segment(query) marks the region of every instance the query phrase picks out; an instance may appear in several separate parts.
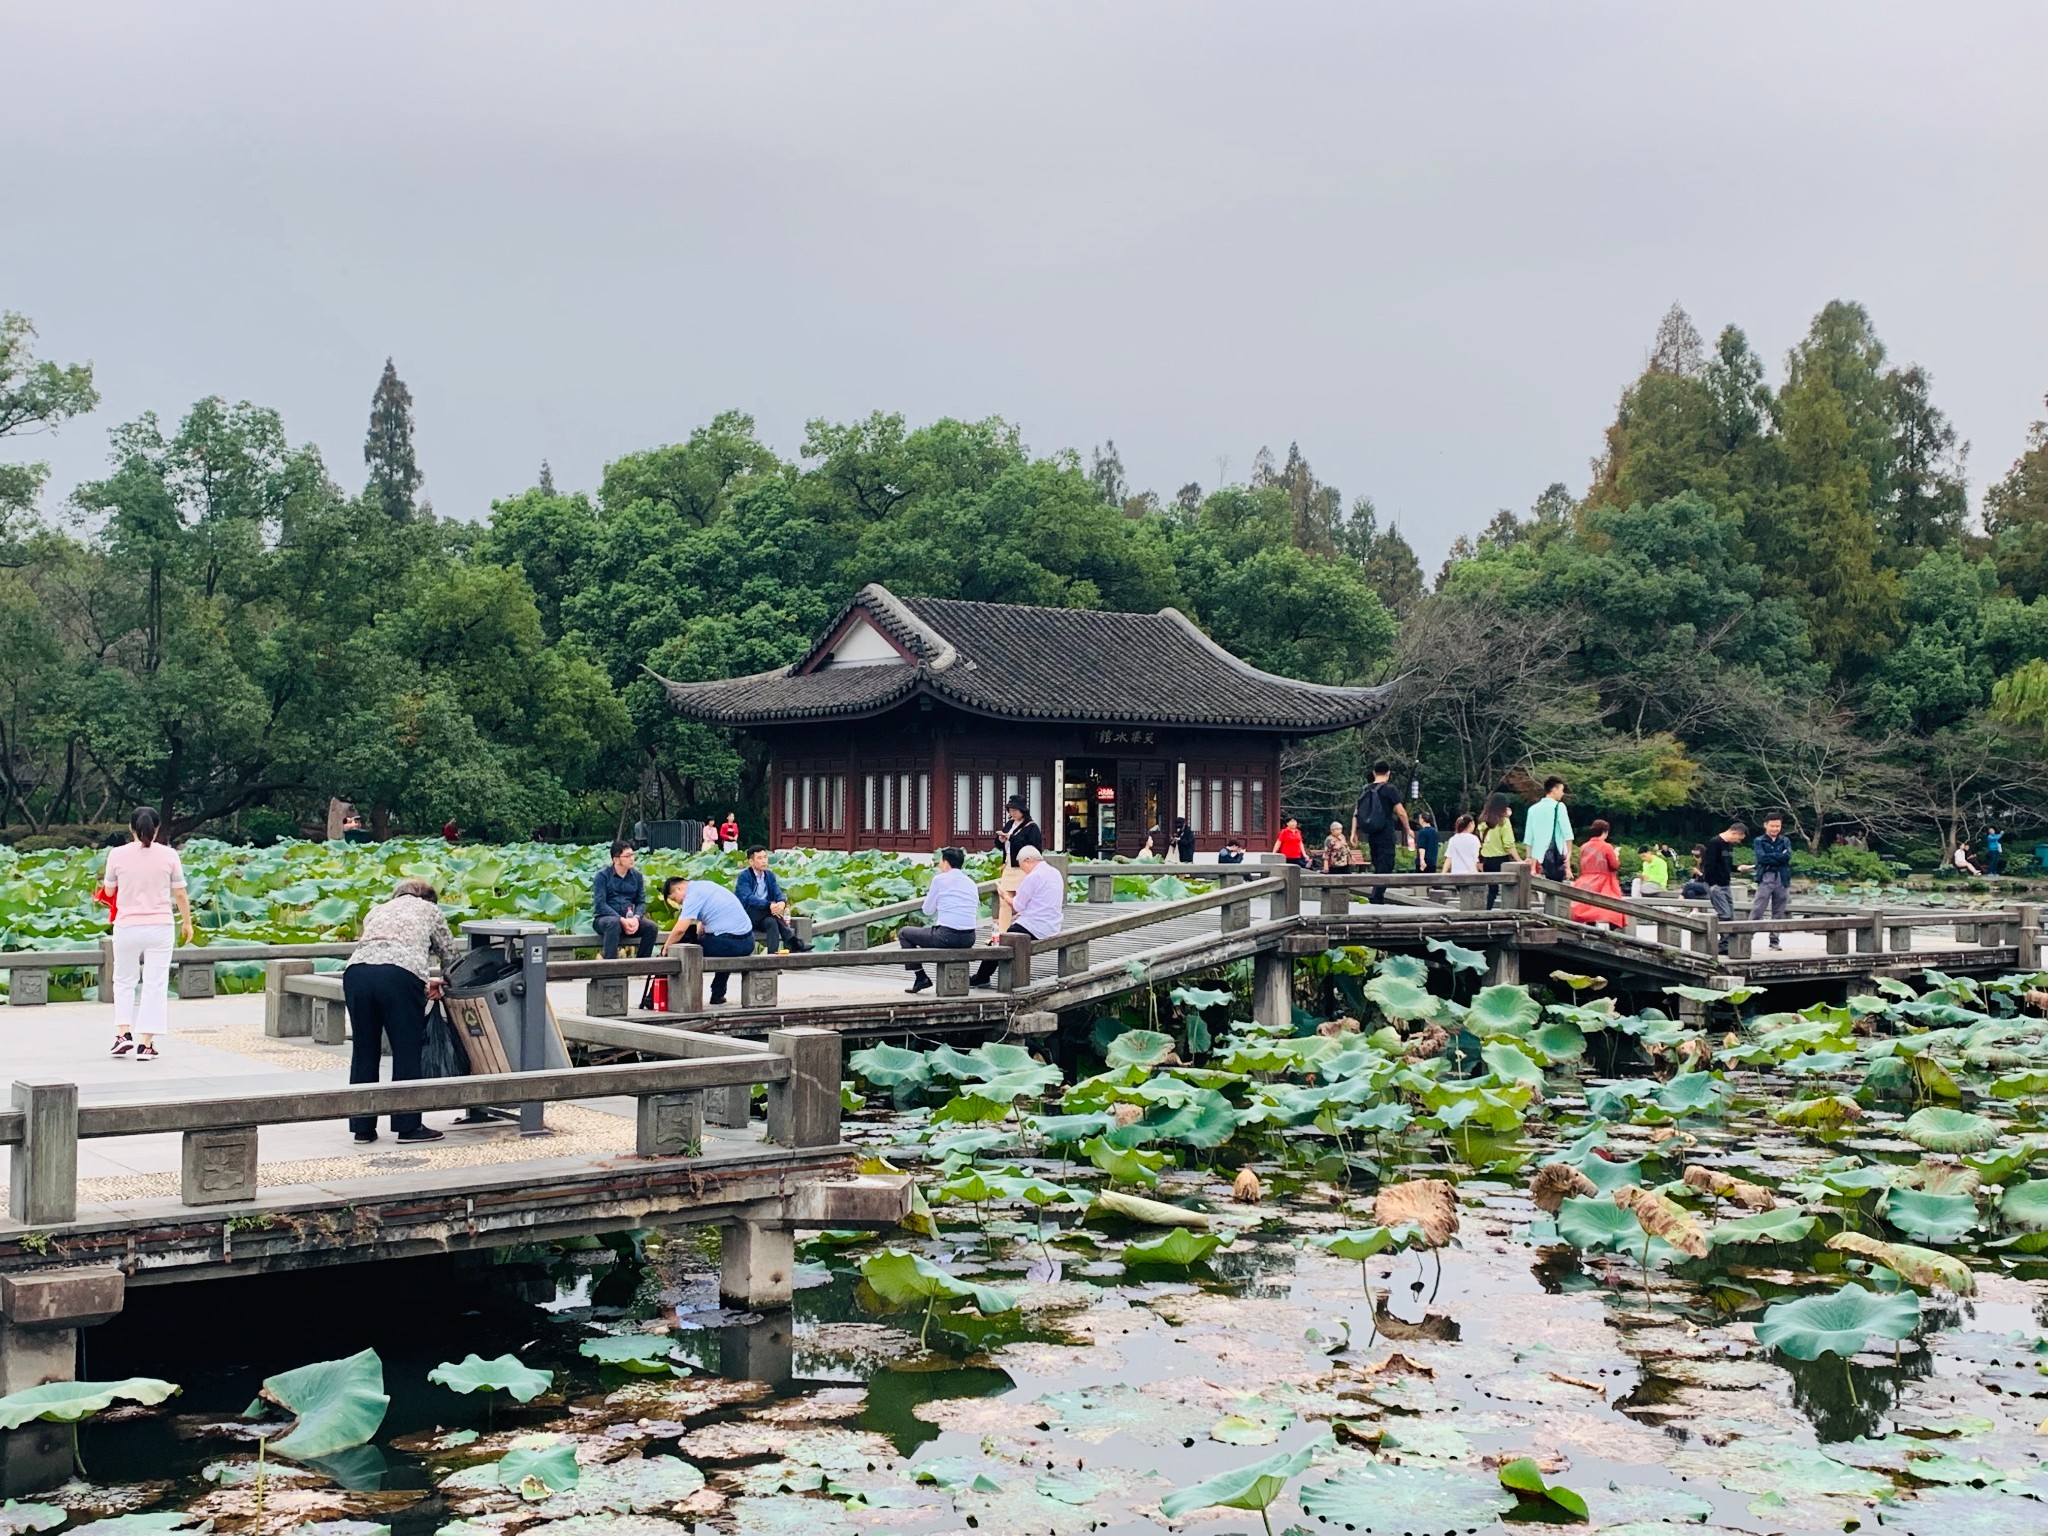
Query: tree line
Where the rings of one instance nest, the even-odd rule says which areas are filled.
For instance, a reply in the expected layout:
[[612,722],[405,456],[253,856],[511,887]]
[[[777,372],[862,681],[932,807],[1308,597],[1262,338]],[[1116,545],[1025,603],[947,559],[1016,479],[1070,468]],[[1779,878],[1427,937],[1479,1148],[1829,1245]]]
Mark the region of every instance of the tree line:
[[[110,430],[107,473],[49,507],[40,464],[0,465],[0,830],[42,836],[156,802],[174,831],[270,837],[316,822],[331,794],[356,801],[383,831],[458,825],[481,836],[609,835],[623,818],[759,805],[764,763],[742,739],[675,719],[650,673],[696,680],[788,663],[866,580],[918,595],[1147,611],[1174,604],[1255,666],[1323,683],[1395,680],[1390,711],[1368,731],[1308,744],[1289,756],[1289,806],[1346,805],[1366,757],[1411,763],[1429,801],[1447,811],[1556,771],[1591,808],[1666,825],[1775,804],[1811,848],[1845,835],[1940,842],[2035,820],[2048,715],[2048,424],[1971,517],[1964,454],[1921,368],[1893,366],[1861,306],[1830,303],[1788,357],[1778,383],[1732,325],[1709,347],[1675,306],[1622,397],[1583,497],[1552,484],[1525,514],[1502,511],[1429,580],[1399,530],[1318,478],[1298,448],[1259,455],[1242,484],[1134,492],[1113,445],[1035,456],[1006,421],[812,421],[794,459],[777,455],[738,412],[607,466],[594,492],[563,492],[548,471],[479,518],[440,516],[423,498],[409,391],[389,363],[375,389],[355,492],[267,408],[209,397],[168,425],[152,413]],[[0,321],[0,438],[74,424],[98,405],[90,367],[39,359],[27,319]]]

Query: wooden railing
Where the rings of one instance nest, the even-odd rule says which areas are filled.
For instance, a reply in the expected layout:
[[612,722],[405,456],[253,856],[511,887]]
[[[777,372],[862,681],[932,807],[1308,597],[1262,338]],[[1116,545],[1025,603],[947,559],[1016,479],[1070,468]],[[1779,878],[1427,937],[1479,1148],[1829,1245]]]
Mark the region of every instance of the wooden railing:
[[[695,1059],[449,1078],[186,1100],[81,1105],[74,1082],[24,1078],[13,1083],[12,1108],[0,1111],[0,1144],[10,1148],[9,1215],[25,1225],[53,1225],[77,1219],[77,1143],[83,1139],[174,1133],[183,1136],[181,1198],[188,1207],[251,1202],[257,1195],[260,1126],[525,1103],[627,1096],[637,1100],[636,1151],[641,1156],[693,1156],[701,1149],[704,1095],[767,1085],[767,1141],[796,1150],[837,1146],[840,1132],[840,1039],[832,1030],[800,1029],[769,1030],[764,1047],[704,1037],[674,1044]],[[635,1040],[628,1048],[648,1051],[654,1045]]]

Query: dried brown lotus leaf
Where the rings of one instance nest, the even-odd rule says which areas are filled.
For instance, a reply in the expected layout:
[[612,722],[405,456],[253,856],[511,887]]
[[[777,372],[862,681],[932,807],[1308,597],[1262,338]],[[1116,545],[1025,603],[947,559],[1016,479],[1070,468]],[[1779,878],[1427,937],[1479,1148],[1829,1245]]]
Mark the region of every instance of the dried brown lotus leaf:
[[1250,1167],[1239,1170],[1233,1183],[1232,1194],[1234,1200],[1241,1203],[1258,1203],[1262,1197],[1262,1186],[1256,1173]]
[[1630,1185],[1614,1191],[1615,1204],[1631,1211],[1644,1231],[1690,1257],[1701,1258],[1707,1256],[1710,1246],[1705,1230],[1693,1214],[1661,1195]]
[[1777,1204],[1775,1195],[1767,1188],[1735,1177],[1723,1171],[1694,1163],[1685,1167],[1683,1182],[1692,1189],[1730,1199],[1751,1210],[1762,1211],[1774,1209]]
[[1317,1035],[1327,1038],[1333,1038],[1345,1034],[1353,1034],[1361,1032],[1361,1024],[1357,1019],[1347,1016],[1343,1016],[1323,1021],[1317,1027]]
[[1374,1220],[1382,1226],[1413,1224],[1420,1227],[1430,1247],[1443,1247],[1458,1230],[1459,1219],[1454,1188],[1446,1180],[1422,1179],[1389,1186],[1380,1190],[1374,1199]]
[[1404,1054],[1408,1061],[1415,1062],[1436,1057],[1448,1047],[1452,1038],[1451,1034],[1440,1025],[1432,1023],[1408,1043]]
[[1974,1274],[1962,1261],[1947,1254],[1913,1245],[1887,1243],[1856,1232],[1842,1232],[1828,1239],[1826,1245],[1830,1249],[1869,1259],[1892,1270],[1911,1286],[1944,1289],[1958,1296],[1973,1296],[1977,1289]]
[[1115,1104],[1111,1108],[1112,1119],[1119,1128],[1135,1125],[1142,1119],[1143,1110],[1138,1104]]
[[1598,1187],[1584,1173],[1569,1164],[1552,1163],[1539,1166],[1531,1181],[1530,1194],[1537,1207],[1548,1214],[1555,1215],[1566,1197],[1597,1195]]

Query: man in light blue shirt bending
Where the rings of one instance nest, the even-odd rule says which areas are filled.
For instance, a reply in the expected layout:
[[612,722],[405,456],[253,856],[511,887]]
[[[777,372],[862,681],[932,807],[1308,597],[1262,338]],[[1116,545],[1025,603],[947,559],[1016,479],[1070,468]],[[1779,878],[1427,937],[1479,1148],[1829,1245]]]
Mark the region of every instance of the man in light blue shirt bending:
[[[939,864],[922,904],[923,912],[934,920],[930,926],[907,926],[898,933],[898,944],[904,948],[971,948],[977,933],[979,900],[974,881],[964,873],[965,851],[955,846],[939,849]],[[908,990],[912,996],[932,987],[933,983],[922,963],[907,966],[915,978]]]
[[[750,956],[754,951],[753,922],[734,893],[710,880],[673,877],[664,883],[663,895],[677,910],[677,921],[667,938],[668,945],[684,940],[698,944],[705,956],[733,957]],[[731,972],[711,972],[710,1004],[725,1004]]]

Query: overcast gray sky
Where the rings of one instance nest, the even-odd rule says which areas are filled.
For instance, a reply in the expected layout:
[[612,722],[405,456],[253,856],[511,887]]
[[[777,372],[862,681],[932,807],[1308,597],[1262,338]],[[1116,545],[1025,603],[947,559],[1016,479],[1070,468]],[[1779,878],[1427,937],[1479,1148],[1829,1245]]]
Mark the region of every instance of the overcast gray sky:
[[36,320],[47,356],[92,359],[105,400],[97,416],[33,447],[57,465],[53,496],[100,468],[107,428],[151,407],[171,419],[209,392],[275,406],[353,487],[372,387],[388,353],[414,392],[427,491],[443,515],[477,516],[551,460],[562,485],[588,487],[618,453],[680,438],[721,408],[745,409],[786,454],[810,417],[1004,415],[1039,452],[1115,439],[1139,488],[1243,477],[1258,447],[1298,441],[1321,475],[1395,516],[1432,569],[1450,539],[1561,478],[1575,489],[1666,305],[1683,301],[1705,333],[1737,321],[1774,365],[1828,298],[1864,300],[1896,359],[1922,362],[1972,451],[1973,492],[2012,462],[2048,385],[2048,4],[1876,4],[961,4],[21,4],[0,0],[0,303]]

